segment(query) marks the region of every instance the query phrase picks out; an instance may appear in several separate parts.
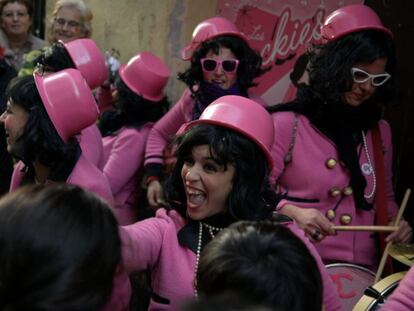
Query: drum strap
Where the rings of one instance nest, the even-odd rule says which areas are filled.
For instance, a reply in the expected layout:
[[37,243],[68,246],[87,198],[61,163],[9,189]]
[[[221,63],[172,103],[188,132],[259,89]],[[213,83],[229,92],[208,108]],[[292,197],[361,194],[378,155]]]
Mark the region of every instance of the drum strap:
[[[376,215],[376,219],[377,225],[388,225],[388,213],[386,184],[385,171],[381,134],[379,128],[378,123],[372,130],[373,151],[374,155],[377,190],[376,191],[375,200],[375,204],[377,212]],[[381,253],[383,253],[386,245],[385,238],[385,233],[380,232],[379,237],[380,247]],[[391,261],[387,259],[387,264],[384,271],[388,274],[392,274],[392,268]]]

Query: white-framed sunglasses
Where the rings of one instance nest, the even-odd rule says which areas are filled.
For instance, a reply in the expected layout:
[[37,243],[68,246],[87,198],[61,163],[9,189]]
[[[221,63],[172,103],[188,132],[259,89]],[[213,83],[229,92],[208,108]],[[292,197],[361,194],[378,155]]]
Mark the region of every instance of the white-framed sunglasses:
[[353,67],[352,66],[351,71],[352,77],[354,82],[357,83],[364,83],[370,79],[373,86],[378,86],[382,85],[386,82],[391,78],[391,75],[387,72],[379,74],[371,74],[359,68]]

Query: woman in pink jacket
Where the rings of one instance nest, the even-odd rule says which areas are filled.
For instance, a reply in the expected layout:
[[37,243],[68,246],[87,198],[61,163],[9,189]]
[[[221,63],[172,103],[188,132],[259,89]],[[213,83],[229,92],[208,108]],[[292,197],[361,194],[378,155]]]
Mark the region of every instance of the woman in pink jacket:
[[[373,203],[378,190],[377,169],[374,162],[373,129],[378,127],[381,138],[385,170],[386,194],[388,209],[384,216],[391,222],[397,210],[392,187],[392,148],[390,127],[386,121],[381,120],[382,104],[387,100],[394,86],[395,57],[391,31],[383,26],[375,12],[365,5],[352,5],[341,8],[329,15],[321,29],[322,43],[310,51],[308,68],[309,80],[308,85],[302,85],[295,100],[287,104],[277,105],[270,108],[275,128],[275,141],[271,151],[275,165],[270,178],[284,198],[276,207],[280,212],[294,218],[298,224],[313,241],[325,263],[348,262],[375,268],[378,260],[378,240],[373,232],[339,231],[332,230],[332,225],[375,225],[377,208]],[[407,222],[402,220],[400,230],[389,235],[386,241],[407,242],[411,239],[412,231]]]
[[137,205],[140,198],[141,181],[143,177],[143,169],[145,148],[148,134],[154,123],[167,111],[169,104],[163,90],[168,80],[170,73],[168,68],[161,59],[149,52],[142,52],[131,59],[127,64],[120,67],[115,84],[116,88],[115,103],[116,111],[107,111],[102,114],[99,125],[103,135],[103,156],[100,166],[110,184],[115,201],[115,209],[118,221],[122,225],[134,223],[137,219]]
[[[36,69],[44,73],[53,72],[57,72],[64,69],[73,68],[78,69],[82,74],[92,91],[104,83],[108,78],[108,70],[105,64],[104,58],[97,45],[92,39],[84,39],[78,39],[65,43],[61,41],[54,43],[33,61],[37,65]],[[84,155],[92,164],[98,168],[102,160],[103,149],[102,142],[102,137],[95,123],[82,130],[77,137]]]
[[[170,143],[177,130],[185,123],[197,119],[206,107],[217,98],[227,95],[238,95],[246,97],[253,97],[247,90],[254,85],[253,80],[264,72],[261,68],[262,60],[259,54],[250,48],[245,37],[231,21],[221,17],[213,17],[202,22],[195,28],[191,43],[182,50],[182,59],[191,61],[191,66],[184,72],[179,74],[179,79],[185,83],[188,87],[184,92],[179,100],[164,117],[157,122],[149,133],[145,156],[145,162],[148,190],[147,195],[149,204],[154,207],[162,204],[162,187],[160,182],[164,160],[163,152]],[[256,100],[263,104],[257,96]]]
[[[264,108],[253,101],[240,96],[223,96],[212,103],[204,110],[199,119],[186,125],[184,134],[180,135],[177,141],[177,161],[172,174],[166,185],[166,198],[171,207],[167,209],[162,208],[158,209],[155,217],[120,228],[124,266],[128,272],[151,269],[152,293],[149,310],[178,310],[180,305],[187,299],[197,294],[194,281],[201,252],[220,230],[239,220],[258,220],[271,219],[273,207],[276,201],[274,192],[269,188],[268,175],[272,162],[269,149],[273,140],[273,125],[270,117]],[[323,282],[323,301],[327,310],[341,310],[340,302],[332,283],[316,251],[300,229],[293,222],[289,221],[284,224],[306,244],[318,264]],[[253,122],[252,115],[256,116]]]
[[0,119],[4,124],[7,138],[8,150],[13,156],[20,160],[14,168],[10,189],[12,191],[24,184],[43,184],[53,182],[64,182],[81,186],[95,193],[107,201],[109,205],[113,206],[113,197],[106,177],[84,157],[76,137],[79,132],[96,121],[98,114],[98,110],[91,91],[79,71],[74,69],[67,69],[62,71],[44,76],[37,73],[32,76],[17,78],[9,87],[7,91],[7,109]]

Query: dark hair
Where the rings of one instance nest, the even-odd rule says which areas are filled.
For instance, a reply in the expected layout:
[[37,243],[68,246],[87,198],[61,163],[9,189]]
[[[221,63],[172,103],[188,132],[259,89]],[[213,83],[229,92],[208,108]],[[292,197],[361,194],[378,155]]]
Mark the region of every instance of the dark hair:
[[0,309],[13,311],[22,310],[100,310],[109,299],[112,292],[112,284],[116,269],[121,259],[120,244],[116,219],[107,205],[93,194],[76,186],[56,185],[23,187],[18,190],[3,197],[0,201]]
[[58,72],[64,69],[72,68],[76,68],[76,67],[65,47],[61,42],[55,42],[49,47],[41,54],[33,60],[33,64],[35,65],[39,64],[43,66],[46,71]]
[[212,297],[226,291],[231,291],[243,297],[247,297],[254,302],[262,304],[269,307],[295,311],[308,310],[320,311],[322,306],[322,282],[317,263],[303,242],[288,229],[282,225],[276,224],[269,221],[255,222],[244,222],[234,223],[222,232],[205,247],[201,254],[197,275],[197,288],[201,297]]
[[382,58],[387,58],[386,71],[391,74],[391,79],[382,86],[378,87],[375,93],[368,101],[373,102],[383,101],[389,99],[395,87],[396,62],[394,45],[391,37],[387,34],[383,32],[374,30],[367,30],[353,33],[323,45],[317,45],[309,55],[310,66],[309,83],[315,97],[330,104],[336,104],[341,103],[343,94],[351,89],[353,83],[350,69],[358,63],[371,63],[376,60]]
[[20,159],[27,165],[37,161],[46,166],[51,168],[49,179],[64,181],[70,173],[79,157],[81,151],[77,140],[73,136],[66,144],[61,138],[57,132],[46,111],[35,84],[33,75],[15,78],[9,85],[6,91],[7,98],[11,99],[12,103],[21,107],[29,113],[29,117],[22,134],[17,140],[18,152],[13,155]]
[[265,156],[261,149],[254,143],[244,136],[232,130],[219,126],[207,124],[200,124],[195,126],[185,133],[177,138],[176,142],[177,146],[176,154],[177,158],[176,164],[172,173],[166,182],[165,191],[167,200],[184,218],[186,214],[186,196],[181,176],[181,170],[184,163],[191,154],[194,147],[202,145],[209,145],[210,153],[213,160],[226,168],[227,165],[234,165],[235,169],[235,174],[233,180],[233,187],[227,199],[227,213],[233,220],[247,220],[268,219],[271,217],[272,209],[276,203],[276,199],[274,193],[270,188],[268,181],[269,167]]
[[306,52],[302,54],[296,59],[296,60],[292,71],[289,76],[292,83],[293,84],[297,87],[301,84],[299,81],[305,73],[306,72],[309,60],[309,56]]
[[229,35],[225,35],[221,36],[215,37],[210,40],[203,42],[200,46],[194,53],[191,60],[191,66],[186,71],[178,74],[178,78],[184,82],[194,94],[198,93],[194,90],[194,86],[199,84],[203,79],[203,73],[201,65],[201,58],[205,57],[207,53],[211,50],[216,54],[218,54],[221,47],[227,48],[231,50],[239,61],[239,65],[237,71],[237,82],[242,92],[246,95],[249,88],[255,85],[254,80],[256,78],[265,72],[261,67],[262,63],[262,59],[259,53],[253,50],[245,41],[238,37]]
[[134,127],[139,128],[148,122],[155,122],[161,118],[168,110],[170,104],[166,96],[158,102],[148,100],[131,90],[122,80],[118,75],[115,80],[115,86],[118,93],[118,97],[114,105],[117,110],[113,111],[104,112],[100,120],[99,127],[103,136],[106,136],[111,134],[124,126]]
[[28,0],[0,0],[0,14],[2,14],[5,6],[11,3],[19,3],[25,6],[27,10],[27,12],[31,19],[33,16],[33,8],[32,1]]

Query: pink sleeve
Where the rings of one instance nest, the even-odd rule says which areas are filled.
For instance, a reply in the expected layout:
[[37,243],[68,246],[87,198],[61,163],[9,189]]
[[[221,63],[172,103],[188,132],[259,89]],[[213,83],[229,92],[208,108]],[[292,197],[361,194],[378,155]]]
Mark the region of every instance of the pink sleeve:
[[85,128],[81,131],[80,135],[77,136],[83,155],[95,166],[99,168],[100,163],[102,159],[103,152],[102,137],[100,132],[96,124],[93,124]]
[[381,311],[407,311],[414,310],[414,267],[409,270],[409,271],[405,276],[393,294],[387,299],[385,304],[381,307]]
[[[166,226],[168,221],[166,219],[154,218],[150,218],[127,226],[122,226],[119,228],[121,240],[123,266],[128,273],[142,270],[153,267],[159,259]],[[157,216],[161,213],[166,214],[164,209],[157,210]]]
[[81,155],[72,171],[68,177],[65,183],[70,184],[77,185],[94,193],[106,201],[111,208],[114,207],[114,201],[111,189],[109,183],[107,179],[101,171],[87,160],[84,155]]
[[177,132],[183,124],[190,121],[190,114],[194,104],[190,91],[187,88],[178,102],[159,120],[155,124],[149,134],[145,154],[145,165],[153,163],[163,164],[163,152],[166,146],[170,143]]
[[343,310],[340,300],[333,282],[325,267],[319,254],[315,248],[305,235],[303,231],[296,225],[297,224],[293,222],[287,225],[287,226],[297,237],[301,239],[315,259],[318,265],[323,285],[323,303],[326,311]]
[[131,129],[125,129],[121,131],[109,153],[109,156],[103,168],[103,173],[107,178],[114,196],[120,191],[136,172],[143,163],[144,154],[148,128],[142,128],[141,130]]
[[398,206],[396,203],[394,195],[392,179],[393,179],[392,169],[393,153],[392,139],[390,126],[385,120],[381,120],[379,124],[383,146],[384,154],[384,161],[386,180],[386,184],[388,204],[388,216],[390,220],[396,215],[398,210]]

